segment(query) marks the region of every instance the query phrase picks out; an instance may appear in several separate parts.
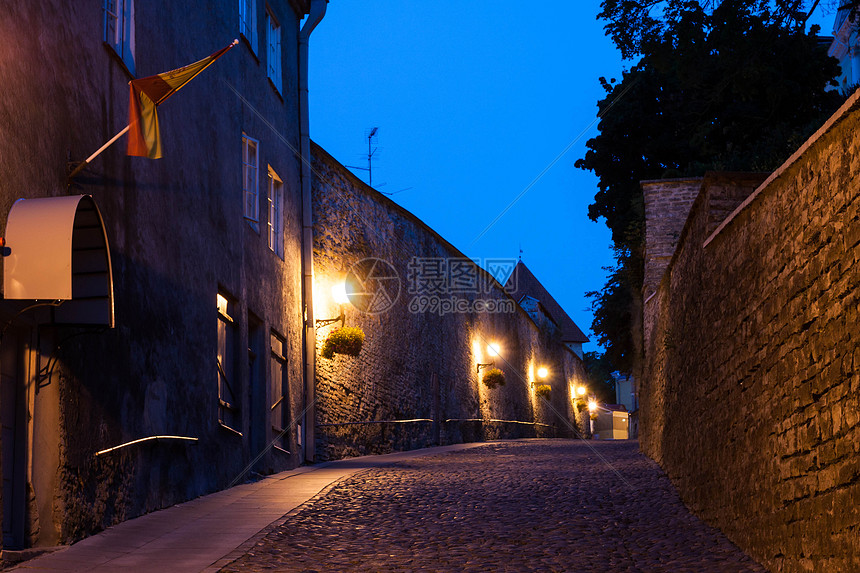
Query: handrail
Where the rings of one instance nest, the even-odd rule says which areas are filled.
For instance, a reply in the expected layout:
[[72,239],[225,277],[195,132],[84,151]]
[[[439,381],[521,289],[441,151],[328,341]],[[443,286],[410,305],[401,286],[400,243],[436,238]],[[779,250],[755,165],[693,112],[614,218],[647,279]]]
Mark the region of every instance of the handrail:
[[354,422],[332,423],[317,424],[316,427],[330,427],[335,426],[358,425],[372,424],[401,423],[428,422],[433,422],[433,419],[421,418],[420,419],[400,420],[391,420],[369,421]]
[[190,437],[166,435],[157,435],[138,439],[109,448],[96,452],[95,457],[109,453],[113,451],[133,445],[149,441],[162,439],[181,440],[197,442],[198,438],[194,437]]
[[[357,422],[327,423],[317,424],[316,427],[331,427],[336,426],[359,425],[375,424],[429,422],[433,422],[436,420],[425,418],[419,418],[420,419],[398,420],[361,421]],[[505,423],[511,423],[529,425],[533,425],[545,427],[555,427],[551,425],[543,423],[526,421],[476,418],[469,418],[467,419],[445,419],[443,423],[456,422],[482,422]]]
[[[353,422],[331,423],[316,424],[317,427],[330,427],[356,425],[383,424],[398,424],[422,422],[433,422],[436,420],[425,418],[418,418],[420,419],[365,421]],[[481,422],[504,423],[508,423],[539,426],[551,428],[556,426],[549,424],[536,422],[513,420],[493,419],[471,418],[465,419],[445,419],[442,423],[457,422]]]
[[493,419],[473,418],[468,419],[448,419],[444,420],[444,423],[453,422],[484,422],[507,423],[511,423],[529,425],[533,425],[547,427],[554,427],[553,425],[535,422],[512,420]]

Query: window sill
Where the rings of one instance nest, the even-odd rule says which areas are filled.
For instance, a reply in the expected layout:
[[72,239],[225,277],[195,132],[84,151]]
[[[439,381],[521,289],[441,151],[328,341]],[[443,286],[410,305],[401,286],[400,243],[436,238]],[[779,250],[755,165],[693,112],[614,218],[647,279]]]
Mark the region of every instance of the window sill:
[[269,84],[274,91],[278,98],[280,99],[281,103],[284,103],[284,98],[281,92],[281,90],[275,83],[270,76],[266,76]]
[[254,220],[247,217],[245,217],[245,221],[247,222],[248,226],[258,234],[260,234],[260,229],[259,222],[255,221]]
[[134,72],[129,68],[127,64],[117,52],[116,50],[110,43],[103,41],[102,43],[105,49],[116,62],[120,65],[122,69],[128,77],[129,80],[133,80],[137,78]]
[[256,51],[253,46],[253,41],[244,34],[240,32],[240,36],[253,57],[259,66],[260,60]]
[[221,428],[234,435],[239,437],[243,437],[242,433],[228,426],[219,420],[218,424]]

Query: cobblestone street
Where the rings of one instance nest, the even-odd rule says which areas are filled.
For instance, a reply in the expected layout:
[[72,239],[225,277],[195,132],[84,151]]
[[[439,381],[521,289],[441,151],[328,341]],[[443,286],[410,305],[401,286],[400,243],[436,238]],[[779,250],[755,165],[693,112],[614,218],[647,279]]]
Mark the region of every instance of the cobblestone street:
[[223,572],[256,571],[607,571],[723,572],[764,570],[718,532],[690,515],[657,465],[640,453],[636,442],[606,442],[555,440],[503,442],[452,453],[417,458],[388,467],[368,470],[340,481],[289,514],[283,522],[269,529],[247,553],[223,568]]

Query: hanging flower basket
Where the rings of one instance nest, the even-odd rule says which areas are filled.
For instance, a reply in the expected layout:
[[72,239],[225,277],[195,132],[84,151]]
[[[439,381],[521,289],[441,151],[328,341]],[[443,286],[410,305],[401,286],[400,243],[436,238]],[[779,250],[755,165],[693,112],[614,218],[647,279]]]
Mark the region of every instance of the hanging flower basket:
[[341,354],[349,356],[356,356],[360,353],[365,337],[363,330],[359,327],[342,327],[332,331],[326,339],[321,350],[321,357],[328,359],[333,358],[334,354]]
[[491,368],[484,373],[482,379],[484,384],[490,389],[492,389],[498,386],[504,386],[506,382],[504,372],[497,368]]
[[535,391],[537,395],[549,401],[551,394],[551,390],[552,390],[550,386],[545,384],[541,384],[536,387]]

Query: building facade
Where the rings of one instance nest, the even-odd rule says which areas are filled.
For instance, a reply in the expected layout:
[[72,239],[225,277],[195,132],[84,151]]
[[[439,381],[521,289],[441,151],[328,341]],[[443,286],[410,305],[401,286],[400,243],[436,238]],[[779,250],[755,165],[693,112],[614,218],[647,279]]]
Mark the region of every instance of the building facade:
[[[7,275],[0,310],[2,324],[0,414],[2,418],[3,548],[68,543],[119,521],[232,485],[252,473],[282,470],[301,464],[299,419],[304,408],[301,240],[299,65],[299,21],[309,10],[309,2],[287,0],[196,3],[87,0],[87,2],[8,2],[0,27],[5,40],[0,56],[0,79],[9,89],[0,103],[0,173],[0,219],[10,256],[4,258],[4,271],[14,271],[56,248],[61,260],[71,238],[73,287],[69,300],[53,301],[55,295],[25,292],[14,301],[15,275]],[[126,156],[124,137],[97,157],[69,182],[69,172],[128,123],[129,81],[185,66],[227,45],[236,38],[240,43],[159,108],[164,157],[156,160]],[[102,232],[97,269],[88,267],[86,234]],[[95,294],[101,297],[100,313],[85,310]],[[63,200],[68,208],[56,221],[50,215]]]

